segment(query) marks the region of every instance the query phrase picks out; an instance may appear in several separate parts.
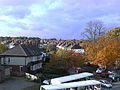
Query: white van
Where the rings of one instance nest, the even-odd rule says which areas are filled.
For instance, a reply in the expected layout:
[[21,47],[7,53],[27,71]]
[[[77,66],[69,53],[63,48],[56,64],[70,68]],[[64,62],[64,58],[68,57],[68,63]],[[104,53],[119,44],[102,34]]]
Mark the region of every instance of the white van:
[[89,80],[85,81],[81,81],[66,83],[51,85],[42,85],[40,88],[40,90],[69,90],[67,89],[72,90],[84,90],[82,89],[87,90],[101,90],[101,82],[94,80]]

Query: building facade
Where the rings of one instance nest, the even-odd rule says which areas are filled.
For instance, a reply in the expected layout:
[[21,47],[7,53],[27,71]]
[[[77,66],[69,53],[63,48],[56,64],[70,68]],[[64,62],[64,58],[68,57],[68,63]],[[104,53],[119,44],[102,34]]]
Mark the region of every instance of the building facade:
[[31,45],[25,45],[21,44],[23,45],[19,45],[10,49],[2,54],[1,55],[1,65],[6,66],[10,66],[12,69],[12,74],[22,74],[26,72],[34,74],[42,68],[42,65],[44,57],[41,52],[41,48],[40,50],[37,46]]

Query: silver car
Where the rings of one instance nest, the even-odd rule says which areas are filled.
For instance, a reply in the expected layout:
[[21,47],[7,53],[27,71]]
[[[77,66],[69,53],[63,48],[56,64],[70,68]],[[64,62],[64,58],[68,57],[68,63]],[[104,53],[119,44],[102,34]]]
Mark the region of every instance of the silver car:
[[105,80],[99,80],[101,83],[101,85],[107,88],[112,88],[112,85],[109,81]]
[[96,71],[96,73],[101,73],[106,70],[103,68],[98,68]]

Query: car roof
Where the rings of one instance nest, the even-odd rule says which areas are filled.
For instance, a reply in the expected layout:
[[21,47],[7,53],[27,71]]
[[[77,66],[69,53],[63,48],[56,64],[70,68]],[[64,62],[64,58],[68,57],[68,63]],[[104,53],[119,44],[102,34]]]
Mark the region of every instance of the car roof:
[[93,76],[93,74],[91,73],[86,72],[82,73],[71,75],[60,77],[51,79],[51,83],[55,83],[53,82],[57,83],[55,82],[61,83],[65,82],[79,79],[84,78],[91,76]]

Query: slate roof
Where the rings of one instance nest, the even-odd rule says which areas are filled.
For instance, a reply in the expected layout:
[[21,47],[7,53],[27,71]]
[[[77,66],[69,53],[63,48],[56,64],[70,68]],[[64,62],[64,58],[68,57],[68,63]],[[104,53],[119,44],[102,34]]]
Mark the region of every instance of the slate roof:
[[80,47],[82,46],[75,44],[77,45],[73,45],[71,49],[83,49],[83,47]]
[[34,45],[28,45],[22,44],[20,45],[15,46],[17,47],[12,48],[1,54],[1,56],[37,56],[41,55],[41,49]]
[[76,45],[70,45],[66,48],[71,49],[82,49],[84,48],[79,45],[75,44]]

